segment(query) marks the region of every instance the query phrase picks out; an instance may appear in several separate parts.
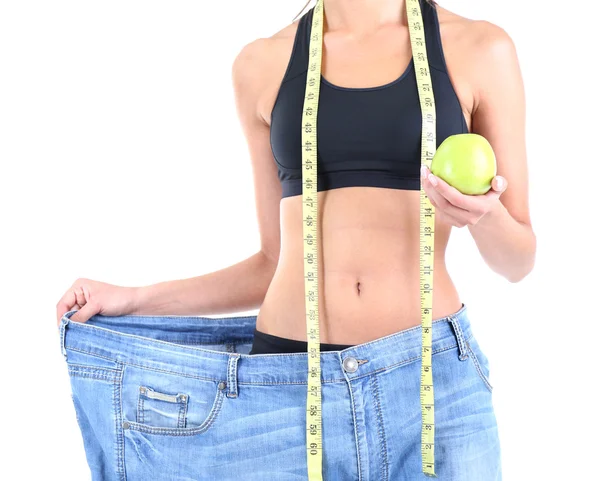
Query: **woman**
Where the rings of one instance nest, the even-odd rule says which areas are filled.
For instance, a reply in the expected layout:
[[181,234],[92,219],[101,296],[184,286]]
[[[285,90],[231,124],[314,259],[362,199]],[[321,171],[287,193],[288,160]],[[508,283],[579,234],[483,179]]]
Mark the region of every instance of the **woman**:
[[[486,264],[513,283],[523,279],[533,268],[536,244],[529,217],[522,80],[513,42],[501,28],[487,22],[469,20],[423,0],[421,5],[437,114],[437,145],[450,135],[475,131],[489,140],[496,154],[498,172],[487,195],[466,196],[420,166],[421,117],[404,0],[324,0],[323,55],[319,110],[319,301],[323,410],[323,472],[325,480],[421,480],[420,409],[419,189],[421,182],[436,210],[432,362],[435,398],[436,474],[443,480],[482,481],[501,480],[500,451],[487,359],[476,341],[465,309],[446,269],[444,255],[452,227],[468,227]],[[253,168],[261,251],[236,265],[202,276],[132,289],[79,278],[57,304],[57,315],[90,466],[107,479],[143,478],[168,479],[306,479],[305,430],[307,352],[304,291],[300,131],[313,8],[270,38],[257,39],[244,47],[235,60],[232,73],[239,117],[248,143]],[[232,312],[260,307],[259,315],[218,319],[164,317]],[[87,323],[110,331],[81,327]]]

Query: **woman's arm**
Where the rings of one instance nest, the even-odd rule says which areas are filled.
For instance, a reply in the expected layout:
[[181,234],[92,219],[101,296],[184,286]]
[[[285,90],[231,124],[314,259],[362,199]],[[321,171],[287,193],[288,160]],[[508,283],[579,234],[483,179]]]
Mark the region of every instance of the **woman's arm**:
[[504,30],[488,22],[474,22],[468,60],[472,67],[469,72],[470,82],[473,86],[472,131],[485,137],[493,147],[497,163],[497,175],[492,184],[492,190],[487,194],[480,196],[465,196],[437,177],[425,171],[424,187],[440,216],[450,223],[460,227],[467,225],[485,262],[496,272],[513,282],[518,282],[532,270],[535,260],[536,238],[531,225],[528,197],[528,174],[525,143],[525,100],[523,83],[517,56],[513,42]]
[[479,63],[475,82],[473,122],[472,130],[488,139],[494,150],[497,161],[497,174],[506,180],[505,190],[492,209],[475,224],[468,226],[482,256],[491,268],[512,282],[520,281],[533,269],[535,258],[536,238],[531,225],[528,196],[528,175],[525,140],[525,97],[522,77],[514,44],[506,32],[493,24],[483,22],[478,51]]
[[191,278],[163,282],[135,289],[135,303],[134,314],[205,315],[250,310],[261,306],[278,264],[280,245],[280,227],[279,208],[281,189],[270,145],[269,126],[259,114],[259,105],[264,95],[267,80],[264,73],[270,71],[264,67],[268,57],[269,39],[258,39],[245,46],[236,57],[232,69],[232,79],[238,116],[247,141],[252,164],[257,218],[260,233],[261,249],[254,255],[236,264],[214,272]]
[[276,268],[277,262],[261,251],[248,258],[236,264],[217,271],[196,277],[162,282],[152,285],[134,288],[134,309],[132,314],[145,315],[207,315],[250,310],[259,307],[262,303]]

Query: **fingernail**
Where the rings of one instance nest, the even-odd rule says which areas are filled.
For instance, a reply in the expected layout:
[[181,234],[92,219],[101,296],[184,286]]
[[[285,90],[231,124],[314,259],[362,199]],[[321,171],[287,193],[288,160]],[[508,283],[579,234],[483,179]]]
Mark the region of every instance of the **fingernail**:
[[429,174],[428,179],[430,183],[434,186],[437,186],[438,182],[434,175],[433,174]]
[[420,170],[421,178],[424,179],[426,178],[427,172],[427,167],[424,165],[422,165]]
[[504,184],[504,182],[502,178],[501,177],[497,179],[497,186],[500,191],[503,188]]

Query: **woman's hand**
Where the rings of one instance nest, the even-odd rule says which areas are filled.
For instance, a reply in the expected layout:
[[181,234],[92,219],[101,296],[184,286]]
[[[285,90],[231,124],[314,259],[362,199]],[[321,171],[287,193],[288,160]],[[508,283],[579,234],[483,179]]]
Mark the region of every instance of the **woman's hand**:
[[101,314],[109,316],[113,316],[129,314],[133,312],[135,308],[135,298],[136,288],[128,287],[123,287],[82,278],[76,280],[59,301],[57,305],[57,323],[59,326],[63,314],[73,309],[79,310],[69,318],[76,322],[85,322],[91,317],[96,314]]
[[489,212],[497,206],[500,197],[507,187],[507,182],[505,178],[496,175],[492,181],[492,188],[484,195],[467,195],[463,194],[440,178],[432,174],[426,166],[421,166],[421,178],[423,187],[431,203],[435,208],[436,217],[449,224],[458,227],[463,227],[467,225],[475,225]]

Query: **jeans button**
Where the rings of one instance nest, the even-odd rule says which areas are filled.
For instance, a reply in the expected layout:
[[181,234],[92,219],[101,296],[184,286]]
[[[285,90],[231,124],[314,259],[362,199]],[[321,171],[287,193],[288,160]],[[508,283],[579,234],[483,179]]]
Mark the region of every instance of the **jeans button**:
[[346,357],[343,361],[343,367],[346,372],[352,373],[357,371],[358,367],[358,363],[355,357]]

